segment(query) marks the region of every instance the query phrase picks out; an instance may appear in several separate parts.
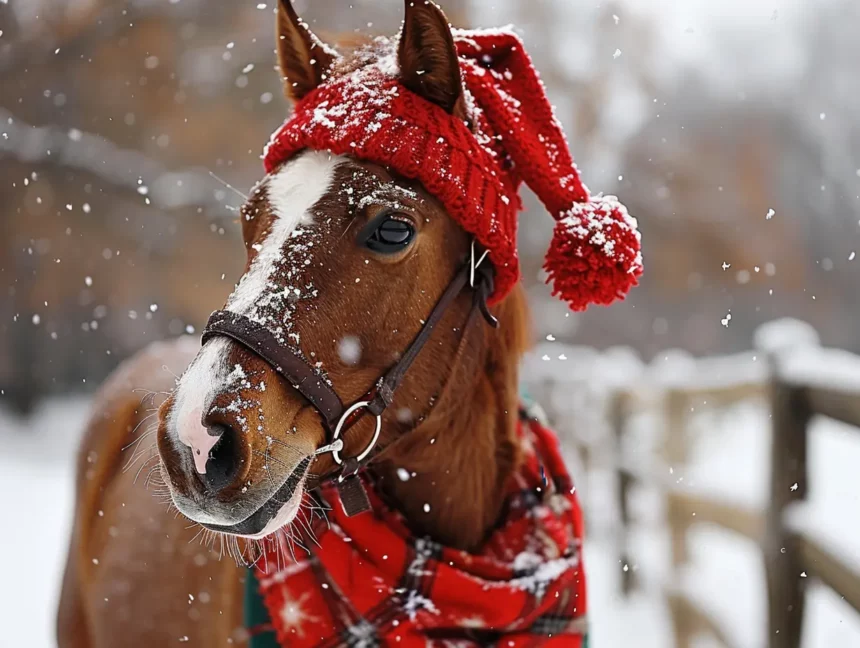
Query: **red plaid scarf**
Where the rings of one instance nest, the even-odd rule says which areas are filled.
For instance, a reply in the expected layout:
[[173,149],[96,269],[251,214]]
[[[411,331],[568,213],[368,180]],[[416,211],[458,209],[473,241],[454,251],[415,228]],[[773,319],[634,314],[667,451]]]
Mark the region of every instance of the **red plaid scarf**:
[[299,556],[275,570],[276,553],[267,555],[268,571],[258,569],[259,587],[281,647],[387,646],[422,647],[497,646],[515,648],[538,646],[585,648],[585,578],[581,562],[582,517],[571,479],[566,472],[554,434],[536,421],[523,417],[518,425],[524,458],[522,467],[511,477],[502,521],[478,554],[471,554],[411,536],[401,516],[388,508],[371,490],[372,513],[347,518],[332,487],[325,488],[319,496],[330,507],[329,524],[318,529],[318,546],[312,545],[310,555]]

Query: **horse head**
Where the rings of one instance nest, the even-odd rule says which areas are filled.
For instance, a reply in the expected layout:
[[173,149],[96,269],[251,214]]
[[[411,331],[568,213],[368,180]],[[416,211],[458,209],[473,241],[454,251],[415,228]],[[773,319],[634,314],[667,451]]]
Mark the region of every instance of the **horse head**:
[[[240,212],[247,267],[224,308],[273,332],[348,404],[373,390],[382,375],[402,358],[470,253],[471,237],[424,186],[386,167],[344,155],[307,150],[274,167],[256,186]],[[208,339],[159,412],[158,448],[173,502],[185,516],[213,530],[258,538],[285,526],[298,515],[307,482],[328,475],[337,468],[332,454],[317,454],[330,442],[331,431],[312,402],[248,346],[222,336]],[[433,3],[407,2],[405,24],[398,40],[378,39],[344,57],[318,39],[285,0],[279,6],[277,39],[280,67],[288,97],[298,102],[329,79],[374,66],[395,66],[401,83],[421,97],[466,121],[465,99],[452,34],[443,13]],[[386,447],[425,420],[445,392],[455,388],[462,376],[482,370],[476,351],[490,333],[481,326],[464,333],[474,299],[466,290],[447,307],[424,352],[417,356],[391,404],[381,415],[379,447]],[[369,415],[344,434],[341,457],[358,456],[372,441],[377,421]],[[506,334],[525,338],[513,324]]]

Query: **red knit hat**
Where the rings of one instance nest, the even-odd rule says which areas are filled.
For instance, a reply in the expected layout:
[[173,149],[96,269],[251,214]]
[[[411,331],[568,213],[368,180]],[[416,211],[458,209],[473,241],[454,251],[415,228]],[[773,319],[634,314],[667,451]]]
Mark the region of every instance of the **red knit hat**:
[[503,299],[520,278],[516,244],[517,215],[522,206],[516,190],[524,180],[557,221],[544,266],[553,285],[553,294],[567,301],[574,310],[584,310],[589,303],[608,304],[625,295],[643,271],[637,222],[613,196],[590,196],[571,157],[566,140],[537,73],[519,38],[509,31],[454,31],[454,35],[472,126],[407,89],[398,79],[396,65],[387,59],[326,81],[298,102],[291,118],[273,135],[263,155],[268,173],[302,149],[324,150],[391,167],[405,177],[418,180],[444,205],[450,214],[487,249],[495,270],[495,290],[490,303]]

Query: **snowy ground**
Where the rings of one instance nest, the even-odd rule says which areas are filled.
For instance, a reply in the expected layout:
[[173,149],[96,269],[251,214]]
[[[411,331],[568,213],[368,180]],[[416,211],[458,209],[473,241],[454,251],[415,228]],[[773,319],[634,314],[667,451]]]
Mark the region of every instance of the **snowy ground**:
[[[612,550],[606,533],[591,535],[591,548],[597,547],[598,560],[592,562],[592,591],[595,595],[595,646],[630,646],[624,639],[656,629],[670,629],[664,608],[657,604],[665,588],[676,588],[689,594],[716,618],[737,647],[750,648],[766,647],[766,595],[763,562],[758,548],[750,541],[718,527],[705,524],[693,526],[688,536],[690,563],[673,578],[669,539],[663,521],[663,504],[658,492],[642,488],[633,492],[631,506],[634,521],[630,551],[634,569],[643,591],[636,596],[649,602],[637,610],[636,603],[619,602],[615,590],[603,592],[605,569],[618,570],[611,562]],[[694,417],[689,429],[693,448],[688,466],[674,468],[672,475],[679,488],[754,509],[764,507],[768,494],[768,462],[770,438],[768,414],[760,403],[751,402],[715,413],[711,412]],[[813,421],[809,447],[810,500],[799,513],[801,526],[831,550],[860,569],[860,480],[855,469],[860,463],[860,430],[822,418]],[[860,615],[830,590],[810,580],[806,603],[803,648],[846,648],[860,646]],[[611,471],[594,471],[584,485],[588,520],[604,525],[602,510],[613,490]],[[629,627],[621,630],[611,621],[619,610]],[[672,646],[671,639],[660,633],[654,645]],[[656,420],[640,422],[642,435]],[[716,645],[702,641],[701,647]]]
[[5,493],[4,532],[0,534],[0,606],[3,620],[0,635],[0,648],[46,648],[54,645],[54,620],[73,506],[73,464],[76,445],[88,413],[88,399],[51,400],[28,420],[18,419],[0,408],[0,490]]
[[[5,557],[0,568],[0,605],[4,619],[0,648],[54,646],[54,614],[64,559],[73,497],[73,460],[75,443],[89,411],[86,398],[51,400],[31,420],[21,421],[0,409],[0,490],[14,494],[26,487],[27,497],[7,497],[5,517],[12,531],[0,535],[0,555]],[[642,589],[625,599],[619,592],[621,570],[606,509],[612,500],[610,473],[595,472],[586,479],[578,480],[591,517],[586,562],[589,571],[592,644],[595,648],[672,648],[670,612],[660,592],[671,583],[667,536],[661,522],[659,495],[644,491],[636,494],[633,505],[641,522],[633,531],[631,553]],[[761,560],[754,545],[727,532],[702,526],[690,532],[691,562],[676,585],[694,594],[721,621],[741,648],[764,647],[765,595]],[[766,499],[767,418],[761,406],[752,404],[731,409],[718,418],[708,413],[695,420],[691,430],[695,441],[692,461],[679,476],[693,489],[751,505],[761,505]],[[855,474],[860,461],[860,433],[830,421],[817,421],[810,449],[812,485],[806,521],[834,548],[860,562],[860,483]],[[860,647],[860,617],[828,590],[814,586],[808,599],[805,648]]]

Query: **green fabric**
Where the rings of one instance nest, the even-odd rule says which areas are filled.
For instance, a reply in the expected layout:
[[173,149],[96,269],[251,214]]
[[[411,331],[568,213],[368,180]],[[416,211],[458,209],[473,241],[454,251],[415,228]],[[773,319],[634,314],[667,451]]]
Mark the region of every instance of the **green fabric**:
[[[270,618],[259,590],[259,584],[252,569],[247,569],[244,600],[244,611],[245,627],[250,630],[256,626],[270,623]],[[280,648],[273,629],[252,637],[249,644],[249,648]]]
[[527,408],[532,405],[536,402],[530,395],[526,386],[521,384],[519,388],[519,393],[522,406]]

